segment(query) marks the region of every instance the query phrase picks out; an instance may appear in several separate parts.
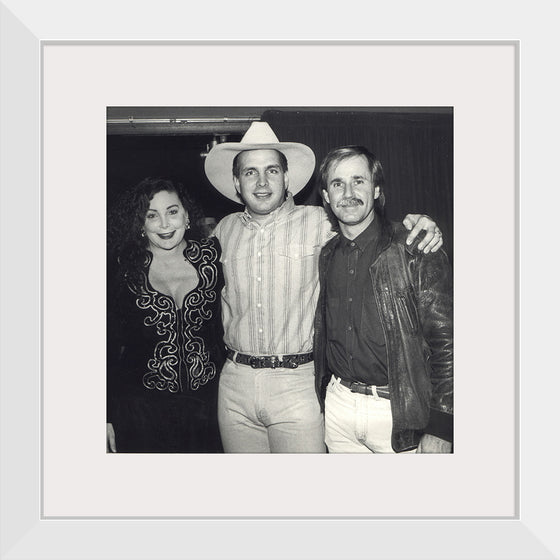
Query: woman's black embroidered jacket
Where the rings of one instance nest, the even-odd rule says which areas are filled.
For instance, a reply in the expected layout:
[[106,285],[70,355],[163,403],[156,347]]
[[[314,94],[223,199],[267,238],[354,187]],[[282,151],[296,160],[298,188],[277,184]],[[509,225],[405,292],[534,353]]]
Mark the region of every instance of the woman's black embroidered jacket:
[[[378,250],[369,268],[370,277],[386,340],[389,387],[393,420],[392,446],[397,453],[415,448],[422,434],[428,432],[452,442],[453,414],[453,324],[452,275],[446,254],[441,250],[426,255],[416,249],[419,240],[409,246],[404,243],[408,233],[402,225],[384,221]],[[320,292],[315,321],[314,353],[316,372],[316,390],[323,407],[327,383],[331,376],[326,364],[326,276],[333,252],[339,241],[338,235],[323,248],[319,260]]]
[[223,286],[223,276],[219,260],[221,251],[218,241],[214,238],[200,240],[187,240],[184,256],[197,270],[199,278],[198,286],[186,295],[181,308],[177,308],[172,298],[157,291],[150,285],[148,274],[151,258],[150,252],[144,267],[136,274],[120,282],[120,289],[108,287],[107,320],[108,417],[107,422],[111,422],[112,402],[120,395],[151,394],[156,398],[188,393],[202,400],[215,399],[219,373],[224,361],[223,331],[221,319],[220,297]]

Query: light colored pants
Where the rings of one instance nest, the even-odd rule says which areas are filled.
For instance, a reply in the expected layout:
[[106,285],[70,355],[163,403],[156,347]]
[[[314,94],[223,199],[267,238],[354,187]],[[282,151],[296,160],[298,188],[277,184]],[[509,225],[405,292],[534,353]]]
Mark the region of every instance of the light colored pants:
[[395,453],[391,446],[392,418],[390,400],[374,395],[365,395],[358,393],[352,393],[350,389],[340,384],[337,378],[333,375],[327,388],[325,407],[325,440],[330,453]]
[[314,386],[314,362],[301,365],[297,368],[255,369],[249,366],[236,363],[228,359],[225,364],[220,377],[218,400],[218,420],[225,453],[325,453],[323,418]]

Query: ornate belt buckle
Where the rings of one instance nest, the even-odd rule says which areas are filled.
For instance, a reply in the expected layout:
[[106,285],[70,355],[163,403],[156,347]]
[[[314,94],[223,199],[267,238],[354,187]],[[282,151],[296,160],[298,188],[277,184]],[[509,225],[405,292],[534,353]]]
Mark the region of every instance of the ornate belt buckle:
[[271,356],[270,359],[270,367],[271,369],[275,369],[279,365],[279,361],[276,356]]

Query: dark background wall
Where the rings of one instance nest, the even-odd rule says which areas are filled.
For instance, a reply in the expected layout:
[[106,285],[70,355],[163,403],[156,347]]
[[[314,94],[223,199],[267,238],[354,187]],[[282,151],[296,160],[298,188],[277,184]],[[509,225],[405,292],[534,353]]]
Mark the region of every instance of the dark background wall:
[[[386,193],[388,216],[400,221],[406,213],[424,213],[433,217],[443,231],[446,250],[452,260],[453,253],[453,113],[451,108],[261,108],[167,108],[108,108],[108,119],[125,115],[158,116],[170,115],[169,122],[146,122],[136,125],[124,122],[108,124],[107,149],[107,204],[109,209],[120,193],[147,176],[171,175],[188,185],[201,204],[206,215],[219,219],[231,212],[238,211],[241,207],[218,193],[204,176],[204,155],[213,140],[239,141],[250,122],[231,123],[227,116],[244,115],[269,122],[281,141],[302,142],[311,147],[317,156],[317,167],[330,148],[342,145],[360,144],[369,148],[382,162],[386,177]],[[315,175],[307,186],[296,197],[296,204],[321,204],[315,189]],[[177,115],[203,118],[193,123],[178,123]],[[226,117],[222,122],[204,122],[204,115]]]

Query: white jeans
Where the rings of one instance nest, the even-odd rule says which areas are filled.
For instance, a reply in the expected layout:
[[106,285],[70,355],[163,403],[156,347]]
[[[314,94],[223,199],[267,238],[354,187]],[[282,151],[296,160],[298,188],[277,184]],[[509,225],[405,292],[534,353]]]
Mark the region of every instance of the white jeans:
[[228,359],[225,364],[220,377],[218,399],[218,420],[225,453],[325,453],[323,417],[315,390],[314,381],[314,362],[301,365],[295,369],[280,368],[272,369],[254,369],[249,366],[236,363]]
[[[390,400],[376,395],[365,395],[358,393],[353,393],[333,376],[327,388],[325,407],[325,441],[330,453],[395,453],[391,446],[392,418]],[[407,453],[415,453],[414,449]]]

